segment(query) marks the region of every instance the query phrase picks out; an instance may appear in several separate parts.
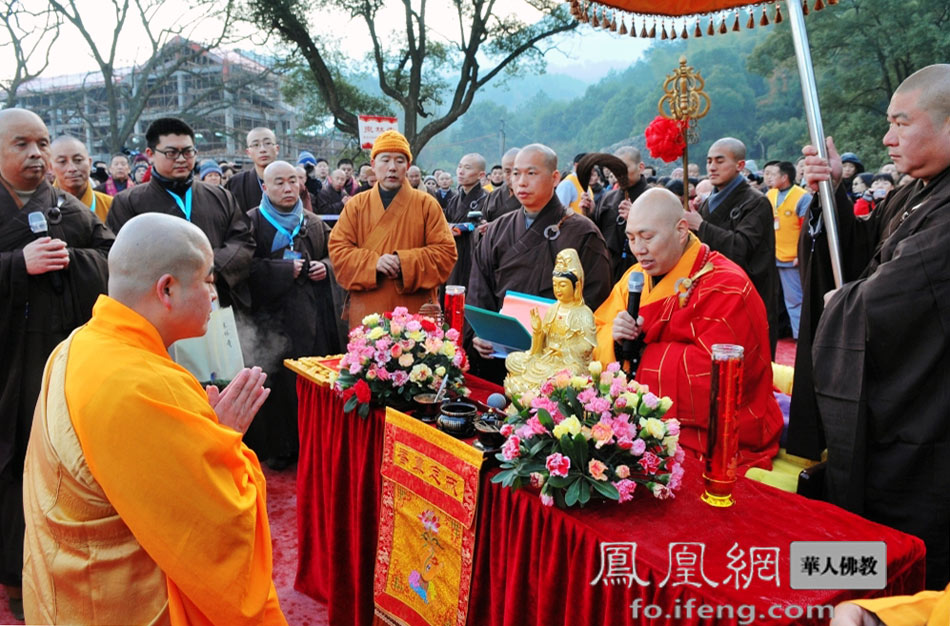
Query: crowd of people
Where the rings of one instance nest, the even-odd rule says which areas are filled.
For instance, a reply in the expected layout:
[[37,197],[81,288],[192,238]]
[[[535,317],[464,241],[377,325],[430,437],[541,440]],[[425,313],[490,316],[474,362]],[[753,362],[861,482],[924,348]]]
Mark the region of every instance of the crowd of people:
[[[292,465],[297,453],[295,385],[282,359],[341,352],[348,332],[367,315],[405,306],[412,310],[437,310],[445,284],[465,286],[469,304],[498,312],[508,291],[553,298],[552,273],[558,252],[573,247],[583,268],[582,297],[596,315],[595,359],[621,362],[657,394],[671,396],[685,451],[700,459],[707,452],[711,345],[724,342],[744,347],[745,367],[738,409],[740,467],[770,467],[785,425],[772,391],[772,362],[780,334],[799,339],[787,442],[789,451],[817,459],[827,447],[829,501],[924,539],[927,547],[927,588],[942,589],[950,577],[950,423],[946,379],[950,271],[943,243],[950,197],[950,65],[934,65],[912,74],[892,95],[884,144],[891,160],[871,175],[854,153],[839,154],[829,138],[826,158],[807,145],[801,158],[769,161],[758,171],[738,137],[717,138],[706,153],[704,176],[695,162],[660,178],[635,147],[578,155],[562,175],[557,153],[540,142],[509,150],[492,168],[480,153],[462,155],[454,172],[421,168],[402,134],[389,130],[377,137],[366,163],[340,158],[335,166],[305,150],[286,162],[274,131],[255,127],[246,136],[247,169],[198,157],[194,130],[180,118],[160,118],[149,124],[144,154],[95,164],[81,140],[51,136],[39,116],[19,108],[0,111],[0,340],[4,357],[0,363],[0,579],[14,605],[22,595],[29,620],[53,623],[84,621],[84,615],[123,615],[121,621],[149,622],[164,617],[227,616],[227,623],[283,623],[273,584],[261,459],[277,471]],[[199,382],[167,356],[175,341],[203,335],[215,307],[232,308],[247,364],[224,389]],[[817,185],[832,182],[846,283],[834,288]],[[463,341],[475,374],[501,384],[506,370],[492,343],[467,328]],[[637,316],[628,313],[630,289],[643,287]]]

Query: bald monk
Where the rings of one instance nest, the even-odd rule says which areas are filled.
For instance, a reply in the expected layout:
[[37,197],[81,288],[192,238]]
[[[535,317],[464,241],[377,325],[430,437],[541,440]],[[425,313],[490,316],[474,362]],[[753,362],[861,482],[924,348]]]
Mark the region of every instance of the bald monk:
[[98,298],[91,321],[57,346],[46,366],[24,472],[24,506],[27,522],[23,569],[26,618],[29,623],[68,624],[285,624],[272,579],[271,537],[266,513],[265,482],[257,458],[240,440],[268,393],[260,368],[242,370],[222,392],[213,386],[203,390],[192,375],[170,359],[166,347],[178,340],[204,334],[215,297],[212,247],[200,228],[177,217],[150,212],[127,221],[109,256],[109,295]]
[[[19,604],[23,538],[22,483],[23,460],[44,364],[52,349],[75,328],[88,320],[97,296],[105,291],[107,274],[106,258],[114,236],[86,206],[69,194],[51,187],[45,178],[50,156],[50,135],[40,117],[24,109],[0,110],[0,583],[7,587],[8,597],[16,613],[21,611]],[[28,224],[32,213],[46,222],[47,232],[34,233]]]
[[484,233],[487,228],[487,223],[493,221],[506,213],[519,209],[521,204],[515,195],[511,182],[511,177],[515,159],[521,148],[511,148],[503,155],[501,163],[504,178],[504,182],[494,188],[487,198],[483,212],[484,223],[479,227],[479,232]]
[[458,257],[455,267],[447,283],[467,287],[471,270],[475,225],[478,221],[468,217],[470,212],[482,212],[488,194],[479,181],[484,174],[487,163],[483,156],[477,153],[463,155],[458,164],[457,171],[458,191],[447,203],[444,210],[455,240]]
[[456,262],[456,248],[449,226],[437,201],[429,194],[412,189],[406,181],[406,172],[412,158],[409,143],[399,131],[386,131],[378,137],[371,152],[371,164],[378,181],[370,191],[352,196],[330,236],[329,253],[340,286],[349,291],[348,316],[350,329],[360,324],[365,315],[389,311],[398,306],[406,306],[410,312],[417,312],[423,304],[438,302],[438,287],[446,281]]
[[304,209],[299,193],[301,180],[294,166],[284,161],[275,161],[264,169],[262,203],[248,213],[257,248],[251,265],[250,286],[252,297],[252,317],[263,340],[248,345],[249,362],[261,364],[269,376],[269,384],[274,391],[244,439],[272,469],[285,469],[296,459],[298,448],[296,375],[283,366],[283,359],[317,355],[336,354],[341,350],[327,249],[330,227],[315,214]]
[[[708,247],[691,234],[679,198],[666,189],[656,188],[645,191],[631,206],[626,225],[627,238],[637,261],[614,287],[609,297],[595,312],[598,345],[594,357],[606,363],[617,359],[616,343],[641,337],[645,344],[636,378],[658,395],[672,397],[673,406],[668,415],[679,419],[682,425],[680,441],[684,448],[700,459],[706,454],[711,372],[711,345],[721,343],[744,346],[744,369],[738,409],[740,467],[771,468],[771,458],[777,453],[784,420],[773,395],[766,312],[760,297],[745,273],[733,262]],[[634,271],[645,274],[638,319],[634,320],[627,311],[629,277]]]
[[90,176],[92,160],[84,143],[72,136],[62,136],[53,141],[51,148],[51,167],[55,178],[53,186],[62,189],[76,197],[94,213],[101,221],[105,221],[113,200],[112,196],[106,193],[94,190],[90,182]]

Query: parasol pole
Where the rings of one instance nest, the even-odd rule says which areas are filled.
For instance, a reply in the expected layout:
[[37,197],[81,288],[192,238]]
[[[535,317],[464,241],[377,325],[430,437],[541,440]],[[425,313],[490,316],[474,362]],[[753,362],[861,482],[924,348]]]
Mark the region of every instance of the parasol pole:
[[[821,118],[817,89],[802,8],[799,0],[787,0],[787,5],[803,94],[803,99],[811,143],[817,148],[818,154],[823,160],[828,158]],[[832,185],[830,180],[820,182],[818,191],[821,204],[824,227],[827,237],[834,281],[837,289],[843,284],[842,263],[838,235],[836,211]]]

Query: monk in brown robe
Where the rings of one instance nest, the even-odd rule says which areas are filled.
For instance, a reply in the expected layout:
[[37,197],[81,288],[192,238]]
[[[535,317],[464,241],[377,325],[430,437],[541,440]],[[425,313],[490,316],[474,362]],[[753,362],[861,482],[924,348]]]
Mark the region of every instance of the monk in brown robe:
[[512,148],[505,153],[501,162],[504,179],[502,184],[494,188],[487,198],[483,212],[485,223],[478,229],[482,234],[487,227],[487,222],[492,222],[505,214],[520,208],[521,204],[515,195],[511,183],[511,175],[516,157],[520,149]]
[[[587,280],[584,287],[584,301],[595,310],[608,295],[612,286],[608,253],[603,236],[591,220],[565,208],[554,193],[560,177],[557,168],[557,155],[549,148],[541,144],[531,144],[520,151],[515,159],[511,183],[522,208],[504,215],[490,223],[474,252],[466,303],[494,311],[500,311],[506,292],[510,290],[554,299],[552,274],[557,253],[566,248],[575,248],[579,253]],[[505,373],[503,360],[490,358],[493,350],[490,343],[477,337],[472,340],[472,365],[478,375],[500,383]]]
[[[50,156],[50,135],[44,123],[33,113],[19,108],[0,111],[0,584],[7,586],[7,594],[16,615],[23,611],[19,605],[24,525],[22,499],[22,481],[24,457],[46,358],[57,344],[90,318],[94,301],[106,288],[107,272],[106,257],[114,238],[97,216],[72,195],[51,187],[45,178]],[[33,232],[30,223],[40,217],[46,222],[46,232]]]
[[328,245],[330,258],[340,285],[349,292],[348,319],[351,328],[360,324],[365,315],[389,311],[398,306],[405,306],[413,313],[426,303],[438,303],[438,288],[449,277],[457,258],[456,247],[450,230],[439,204],[428,194],[413,189],[404,181],[412,157],[408,141],[398,131],[386,131],[377,138],[371,153],[371,163],[378,181],[370,191],[352,196],[331,234]]
[[226,189],[231,192],[241,210],[246,213],[260,204],[263,192],[262,185],[265,168],[276,160],[279,153],[279,147],[275,134],[271,129],[263,127],[256,127],[248,132],[246,138],[246,154],[252,160],[253,168],[242,171],[231,177],[225,185]]

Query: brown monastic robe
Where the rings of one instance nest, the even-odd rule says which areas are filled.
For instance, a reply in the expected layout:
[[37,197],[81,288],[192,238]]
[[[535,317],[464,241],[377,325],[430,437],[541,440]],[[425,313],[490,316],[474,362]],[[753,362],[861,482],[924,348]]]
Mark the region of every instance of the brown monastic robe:
[[250,169],[237,173],[228,180],[225,187],[234,197],[240,209],[245,213],[254,208],[260,205],[263,192],[260,180],[257,175],[256,168],[252,166]]
[[[350,328],[360,324],[363,316],[390,311],[398,306],[404,306],[416,313],[422,304],[438,302],[438,288],[449,276],[457,260],[456,246],[443,212],[433,197],[403,184],[388,207],[384,208],[377,183],[370,191],[352,196],[330,236],[329,254],[340,285],[349,292],[348,319]],[[376,266],[381,255],[397,253],[401,266],[401,274],[394,280],[377,273]]]
[[483,217],[488,222],[492,222],[505,214],[515,210],[521,208],[521,204],[517,198],[512,192],[507,183],[503,183],[502,185],[494,189],[488,196],[483,211]]

